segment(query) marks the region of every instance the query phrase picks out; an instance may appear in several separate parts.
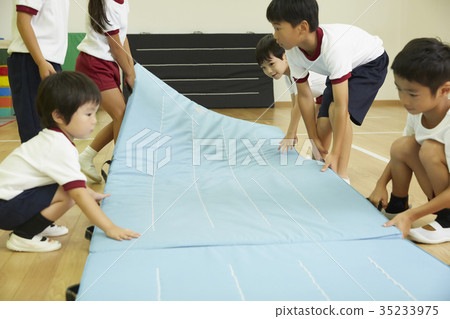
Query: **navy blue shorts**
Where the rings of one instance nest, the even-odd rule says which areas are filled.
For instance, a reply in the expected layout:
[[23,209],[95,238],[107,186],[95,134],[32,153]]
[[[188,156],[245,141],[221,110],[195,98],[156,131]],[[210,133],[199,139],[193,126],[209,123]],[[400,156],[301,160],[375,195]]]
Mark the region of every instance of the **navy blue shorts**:
[[[14,111],[16,116],[19,133],[22,144],[37,135],[41,130],[40,118],[37,113],[36,106],[36,98],[38,89],[41,79],[38,67],[29,53],[13,53],[7,60],[9,81]],[[56,63],[50,62],[56,71],[61,71],[61,65]]]
[[0,200],[0,229],[7,230],[12,230],[26,222],[32,217],[46,208],[49,207],[56,192],[59,186],[58,184],[51,184],[26,190],[12,199],[10,200]]
[[[370,62],[357,67],[351,71],[351,76],[348,80],[349,94],[349,99],[348,110],[352,122],[359,126],[361,125],[375,98],[386,77],[389,60],[387,53],[385,51],[380,57]],[[334,101],[331,82],[329,78],[326,79],[326,88],[324,92],[321,106],[319,110],[318,117],[329,117],[329,110],[330,104]]]

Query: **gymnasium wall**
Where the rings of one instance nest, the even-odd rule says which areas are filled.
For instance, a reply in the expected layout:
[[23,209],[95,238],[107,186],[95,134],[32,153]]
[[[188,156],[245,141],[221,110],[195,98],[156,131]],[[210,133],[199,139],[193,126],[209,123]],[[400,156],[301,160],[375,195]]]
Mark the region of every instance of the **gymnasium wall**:
[[[450,12],[450,0],[318,0],[320,9],[320,23],[341,23],[354,24],[383,39],[384,45],[392,60],[402,47],[412,38],[425,36],[430,37],[438,36],[446,42],[450,42],[450,30],[448,20],[448,12]],[[240,33],[244,32],[267,33],[272,32],[272,28],[265,18],[265,12],[270,0],[229,0],[225,1],[209,0],[167,0],[163,1],[143,0],[130,0],[130,10],[129,33],[147,32],[152,33],[191,33],[197,31],[208,33]],[[69,32],[84,32],[86,0],[71,0],[71,6],[69,28]],[[2,0],[0,7],[0,37],[9,39],[11,32],[11,23],[12,1]],[[378,100],[391,100],[398,99],[391,72],[386,80],[377,97]],[[281,96],[280,100],[289,101],[289,96],[280,94],[285,90],[284,84],[277,80],[274,84],[276,98]]]

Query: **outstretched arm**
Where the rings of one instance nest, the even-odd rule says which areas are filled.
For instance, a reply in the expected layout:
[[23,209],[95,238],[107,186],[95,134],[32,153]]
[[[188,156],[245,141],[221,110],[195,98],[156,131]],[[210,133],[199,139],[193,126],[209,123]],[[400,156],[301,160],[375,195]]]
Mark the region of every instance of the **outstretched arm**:
[[297,135],[297,131],[298,127],[301,117],[301,113],[298,104],[297,96],[295,94],[291,94],[292,103],[293,107],[291,111],[291,115],[290,122],[286,135],[280,143],[278,150],[281,150],[283,152],[293,148],[296,144],[298,140]]
[[134,60],[132,56],[129,44],[128,37],[126,37],[124,43],[123,47],[124,47],[128,57],[128,61],[132,69],[133,68],[134,70]]
[[322,169],[323,172],[329,167],[337,173],[337,170],[344,140],[348,117],[348,80],[337,84],[333,84],[332,86],[334,101],[334,118],[332,119],[333,133],[333,145],[332,149],[330,153],[325,159],[325,163]]
[[432,214],[446,208],[450,208],[450,186],[437,196],[425,204],[415,208],[410,209],[400,213],[391,220],[382,225],[386,227],[395,226],[401,231],[404,238],[409,234],[411,228],[411,224],[418,219],[427,215]]
[[303,120],[305,124],[309,139],[313,142],[313,147],[316,147],[319,154],[315,154],[314,157],[317,159],[321,159],[317,157],[323,157],[327,154],[327,150],[323,147],[321,142],[318,137],[316,120],[315,111],[315,107],[312,93],[307,81],[302,83],[297,83],[297,87],[298,93],[297,97],[298,103]]
[[130,61],[132,61],[131,52],[130,54],[129,50],[128,42],[127,37],[123,45],[121,44],[119,34],[116,34],[107,36],[108,41],[111,51],[113,57],[123,71],[124,73],[124,81],[132,90],[134,86],[135,76],[136,78],[134,67]]
[[103,230],[108,237],[121,241],[121,240],[135,238],[139,237],[139,234],[131,230],[125,229],[120,227],[116,225],[105,215],[88,189],[80,187],[75,189],[69,190],[69,193],[72,199],[73,199],[83,212],[93,224]]

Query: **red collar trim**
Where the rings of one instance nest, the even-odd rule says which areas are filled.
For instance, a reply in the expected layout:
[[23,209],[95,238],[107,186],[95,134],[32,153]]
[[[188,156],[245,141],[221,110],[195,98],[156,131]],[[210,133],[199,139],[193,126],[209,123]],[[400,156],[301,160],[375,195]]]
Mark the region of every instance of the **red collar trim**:
[[323,31],[319,26],[316,31],[317,39],[317,46],[315,51],[313,55],[311,56],[305,51],[303,49],[299,48],[303,53],[307,59],[311,61],[315,61],[320,55],[323,36]]
[[51,127],[47,129],[65,134],[63,135],[66,136],[67,139],[71,142],[74,147],[75,145],[71,139],[59,128]]
[[115,2],[119,4],[123,4],[125,0],[114,0]]

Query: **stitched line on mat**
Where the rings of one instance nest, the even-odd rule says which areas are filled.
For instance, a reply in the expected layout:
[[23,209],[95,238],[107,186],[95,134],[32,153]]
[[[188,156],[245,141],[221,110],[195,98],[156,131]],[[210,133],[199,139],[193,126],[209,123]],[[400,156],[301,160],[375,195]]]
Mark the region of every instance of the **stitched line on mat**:
[[[231,165],[227,165],[230,169],[233,177],[243,193],[251,203],[253,206],[261,216],[268,225],[271,226],[270,222],[267,219],[264,215],[259,209],[250,197],[238,180]],[[226,153],[226,157],[229,158],[228,150],[226,146],[227,143],[225,143],[225,137],[223,125],[221,126],[222,132],[222,136],[224,143],[224,148]]]
[[286,176],[277,169],[269,162],[265,156],[264,152],[261,148],[262,156],[268,165],[274,170],[288,182],[289,184],[305,202],[312,208],[321,219],[327,223],[328,223],[328,221],[319,211],[311,202],[307,200],[305,196],[297,188]]
[[[152,192],[151,196],[152,218],[152,230],[155,231],[155,224],[154,220],[155,216],[154,201],[154,192],[155,186],[156,172],[156,168],[153,173],[152,180]],[[161,119],[159,132],[162,134],[163,121],[164,117],[165,99],[165,95],[163,95],[162,98],[161,118]],[[154,163],[158,163],[158,150],[156,150],[155,153]]]
[[372,265],[373,265],[384,275],[404,292],[408,295],[409,298],[415,301],[417,300],[405,287],[391,277],[387,272],[372,259],[369,256],[368,259]]
[[231,264],[228,265],[232,276],[235,282],[240,295],[242,301],[245,301],[245,298],[240,286],[239,282],[234,272],[233,268]]
[[[195,184],[196,190],[201,204],[203,208],[208,220],[210,224],[213,229],[215,228],[214,224],[211,219],[205,204],[199,190],[198,184],[196,182]],[[196,178],[196,169],[194,164],[194,162],[192,166],[193,168],[193,175],[194,181]],[[192,125],[192,141],[194,141],[194,123],[195,122],[191,121]]]
[[253,181],[272,199],[285,213],[287,215],[295,222],[311,241],[318,247],[337,265],[355,284],[365,293],[373,300],[375,300],[367,290],[345,269],[327,250],[309,234],[303,226],[293,218],[291,214],[290,215],[282,205],[274,198],[254,179],[252,178]]
[[[136,243],[140,241],[148,231],[150,229],[153,227],[153,223],[143,232],[139,238],[134,239],[126,249],[111,263],[111,265],[106,268],[85,290],[80,296],[78,299],[79,301],[90,289],[90,288],[94,286],[109,270],[125,255]],[[175,204],[180,198],[184,196],[185,193],[191,189],[198,180],[199,179],[197,179],[177,197],[161,215],[156,219],[154,223],[158,222],[158,220],[164,216]]]
[[324,297],[329,301],[330,299],[326,294],[324,291],[316,281],[315,279],[310,272],[304,265],[301,261],[302,260],[298,260],[298,262],[301,268],[305,271],[312,281],[313,283]]
[[157,288],[157,300],[160,301],[161,301],[161,286],[160,277],[159,268],[156,268],[156,272]]

